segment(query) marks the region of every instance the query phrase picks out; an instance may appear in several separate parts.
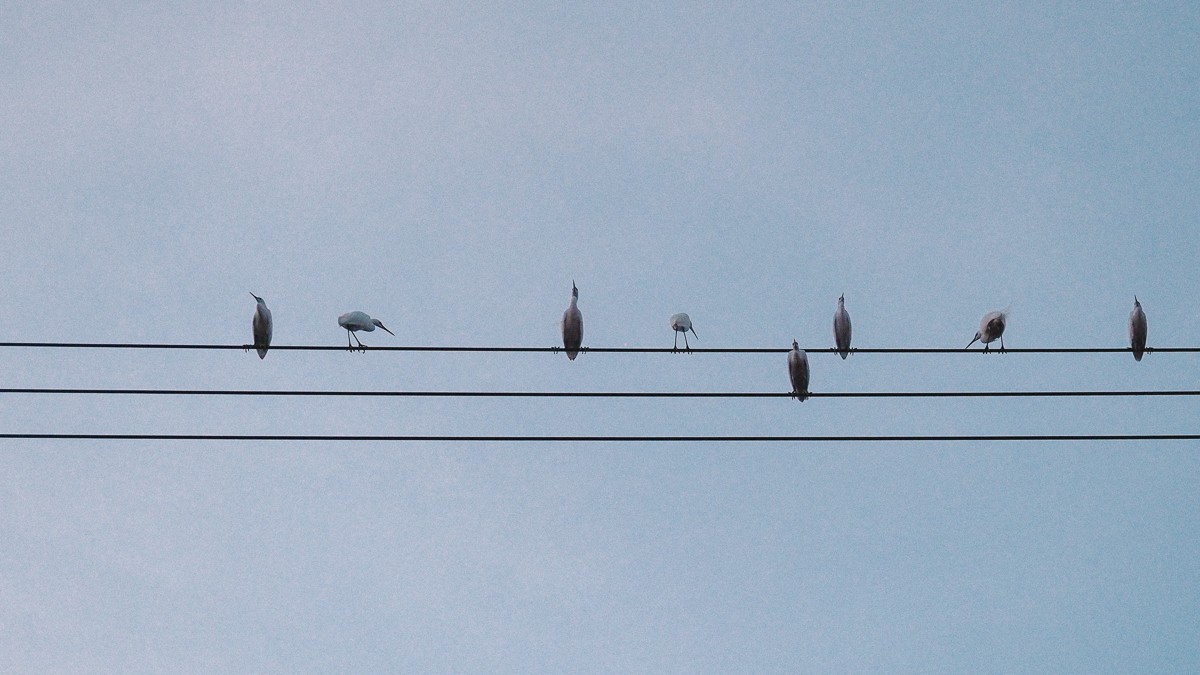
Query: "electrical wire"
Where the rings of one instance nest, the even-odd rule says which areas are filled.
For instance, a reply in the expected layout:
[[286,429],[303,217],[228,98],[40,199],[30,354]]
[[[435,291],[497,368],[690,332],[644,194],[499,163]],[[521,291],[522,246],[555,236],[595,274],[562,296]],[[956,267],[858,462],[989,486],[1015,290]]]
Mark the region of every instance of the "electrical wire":
[[0,433],[0,439],[85,440],[183,441],[188,440],[208,441],[357,442],[651,442],[791,442],[797,443],[856,442],[1004,442],[1027,441],[1143,441],[1200,440],[1200,434],[1066,434],[1026,435],[913,435],[891,436],[670,436],[597,436],[575,435],[571,436],[435,435],[264,435],[242,434],[110,434]]
[[[365,351],[400,352],[490,352],[513,353],[558,353],[563,351],[563,347],[489,347],[467,346],[379,346],[350,349],[338,346],[304,345],[281,345],[268,347],[270,351]],[[982,354],[1131,353],[1131,347],[1116,348],[1016,348],[983,350],[954,348],[852,348],[851,353],[872,354]],[[0,348],[141,349],[184,350],[237,350],[248,351],[254,349],[253,345],[100,343],[14,342],[0,342]],[[617,347],[582,347],[580,352],[609,353],[670,353],[783,354],[792,350],[786,348],[694,348],[690,349]],[[1145,353],[1200,353],[1200,347],[1146,347]],[[809,354],[837,353],[837,348],[823,347],[804,349]]]
[[[793,394],[785,392],[560,392],[482,391],[355,391],[333,390],[235,390],[96,388],[0,388],[0,394],[99,395],[208,396],[349,397],[414,397],[483,398],[789,398]],[[1144,390],[1140,391],[1012,391],[990,392],[811,392],[806,395],[811,398],[992,398],[1015,397],[1185,397],[1200,396],[1200,390]]]

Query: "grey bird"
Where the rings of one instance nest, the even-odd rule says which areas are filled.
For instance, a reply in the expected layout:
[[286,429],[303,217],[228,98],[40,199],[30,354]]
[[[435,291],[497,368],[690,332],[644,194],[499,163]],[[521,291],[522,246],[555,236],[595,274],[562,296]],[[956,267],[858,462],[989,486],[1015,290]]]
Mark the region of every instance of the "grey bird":
[[255,299],[257,304],[252,323],[252,330],[254,345],[260,358],[264,360],[272,338],[273,328],[272,314],[262,298],[250,293]]
[[1129,316],[1128,325],[1128,332],[1132,350],[1135,360],[1140,361],[1145,351],[1147,335],[1147,318],[1140,304],[1135,295],[1135,302],[1134,307]]
[[844,306],[844,294],[838,298],[838,307],[835,313],[833,321],[833,331],[837,350],[843,360],[847,358],[850,349],[852,329],[850,317]]
[[1000,339],[1001,344],[1000,351],[1004,352],[1004,345],[1002,335],[1004,331],[1009,310],[992,311],[984,315],[981,321],[979,330],[967,348],[973,345],[975,341],[982,341],[985,346],[983,351],[988,351],[990,342]]
[[[348,346],[351,351],[355,350],[354,346],[350,343],[350,337],[352,333],[359,331],[373,332],[376,326],[394,336],[394,334],[381,323],[380,320],[372,318],[364,312],[360,311],[352,311],[339,316],[338,321],[339,325],[347,330],[348,338]],[[353,339],[358,343],[358,347],[364,351],[367,347],[360,342],[355,334]]]
[[686,337],[687,331],[691,330],[694,336],[698,337],[695,332],[688,314],[684,313],[676,313],[670,317],[670,326],[675,332],[675,342],[672,350],[678,350],[677,344],[678,334],[682,332],[685,338],[685,347],[690,353],[690,346]]
[[798,343],[794,340],[792,349],[788,354],[788,370],[792,388],[791,396],[800,401],[808,399],[809,367],[806,353],[798,348]]
[[583,334],[583,321],[581,311],[577,308],[578,290],[573,280],[572,285],[572,297],[569,307],[565,310],[562,320],[562,336],[563,344],[569,359],[574,361],[580,350]]

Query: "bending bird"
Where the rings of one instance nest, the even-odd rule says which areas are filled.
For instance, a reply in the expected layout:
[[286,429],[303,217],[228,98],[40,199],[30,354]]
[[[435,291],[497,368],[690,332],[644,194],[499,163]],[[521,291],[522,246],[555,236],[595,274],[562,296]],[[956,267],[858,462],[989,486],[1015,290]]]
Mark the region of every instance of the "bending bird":
[[983,351],[988,351],[990,342],[1000,339],[1001,344],[1000,351],[1004,352],[1004,345],[1002,335],[1004,331],[1009,310],[992,311],[984,315],[981,321],[979,330],[972,341],[967,345],[968,350],[976,341],[981,341],[985,346]]
[[[394,334],[381,323],[380,320],[372,318],[364,312],[360,311],[352,311],[339,316],[338,321],[339,325],[347,330],[348,338],[348,346],[351,351],[355,350],[354,346],[350,343],[350,335],[359,331],[373,332],[376,326],[394,336]],[[358,339],[356,334],[353,339],[358,342],[358,347],[365,352],[366,348]]]

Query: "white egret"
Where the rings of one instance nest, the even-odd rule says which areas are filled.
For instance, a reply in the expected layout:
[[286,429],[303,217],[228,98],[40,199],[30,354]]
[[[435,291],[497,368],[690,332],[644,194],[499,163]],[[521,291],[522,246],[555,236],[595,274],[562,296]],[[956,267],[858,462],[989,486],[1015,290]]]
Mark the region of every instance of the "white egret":
[[562,320],[562,339],[568,358],[573,361],[579,353],[583,335],[583,321],[581,311],[577,308],[578,294],[578,289],[572,281],[572,297],[569,307],[565,310]]
[[[351,351],[355,349],[350,343],[350,337],[352,333],[362,330],[368,332],[373,332],[376,326],[394,336],[394,334],[388,329],[377,319],[372,318],[364,312],[360,311],[352,311],[339,316],[338,321],[339,325],[347,330],[348,338],[348,345]],[[365,351],[367,347],[360,342],[355,334],[354,338],[358,343],[358,347]]]
[[993,311],[984,315],[981,321],[979,330],[967,348],[973,345],[975,341],[982,341],[985,346],[983,351],[988,351],[988,344],[998,338],[1001,342],[1000,352],[1004,352],[1004,345],[1002,335],[1006,326],[1006,321],[1009,311],[1008,307],[1004,310]]
[[255,347],[260,358],[264,360],[272,338],[273,328],[272,314],[262,298],[250,293],[255,299],[257,304],[252,323],[252,333]]
[[691,330],[694,336],[698,337],[695,332],[688,314],[684,313],[678,313],[671,316],[670,321],[671,328],[676,332],[675,337],[675,343],[673,349],[677,351],[677,345],[678,333],[683,332],[685,339],[685,347],[690,353],[690,346],[686,337],[687,331]]
[[852,329],[850,317],[844,306],[844,294],[838,298],[838,307],[835,313],[833,321],[833,331],[837,350],[844,361],[847,357],[850,349]]
[[1140,361],[1145,350],[1147,335],[1147,319],[1140,303],[1135,296],[1135,302],[1134,307],[1129,316],[1128,325],[1128,332],[1132,350],[1135,360]]
[[798,343],[794,340],[792,349],[788,354],[788,368],[792,389],[791,396],[800,401],[805,401],[808,397],[809,370],[806,352],[798,349]]

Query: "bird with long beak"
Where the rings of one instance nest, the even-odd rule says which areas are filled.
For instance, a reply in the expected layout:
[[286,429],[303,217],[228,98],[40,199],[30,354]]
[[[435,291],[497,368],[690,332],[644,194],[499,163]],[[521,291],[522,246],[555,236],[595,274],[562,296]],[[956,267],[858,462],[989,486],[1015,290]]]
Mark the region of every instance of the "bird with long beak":
[[689,315],[685,313],[676,313],[670,317],[670,325],[675,333],[675,343],[673,347],[673,351],[678,351],[677,343],[678,335],[682,332],[685,338],[685,348],[690,354],[690,347],[686,336],[689,329],[694,336],[698,337],[695,332]]
[[999,339],[1001,343],[1000,351],[1004,352],[1004,345],[1002,336],[1005,329],[1009,308],[1002,310],[993,311],[984,315],[981,321],[979,330],[967,348],[969,349],[976,341],[981,341],[985,346],[983,351],[988,351],[988,345],[993,341]]
[[[394,334],[382,324],[380,320],[372,318],[364,312],[360,311],[352,311],[339,316],[338,321],[339,325],[347,330],[348,338],[348,346],[351,352],[356,349],[350,342],[350,336],[358,331],[373,332],[376,326],[394,336]],[[358,339],[356,334],[354,338],[358,343],[358,348],[365,352],[366,348]]]

